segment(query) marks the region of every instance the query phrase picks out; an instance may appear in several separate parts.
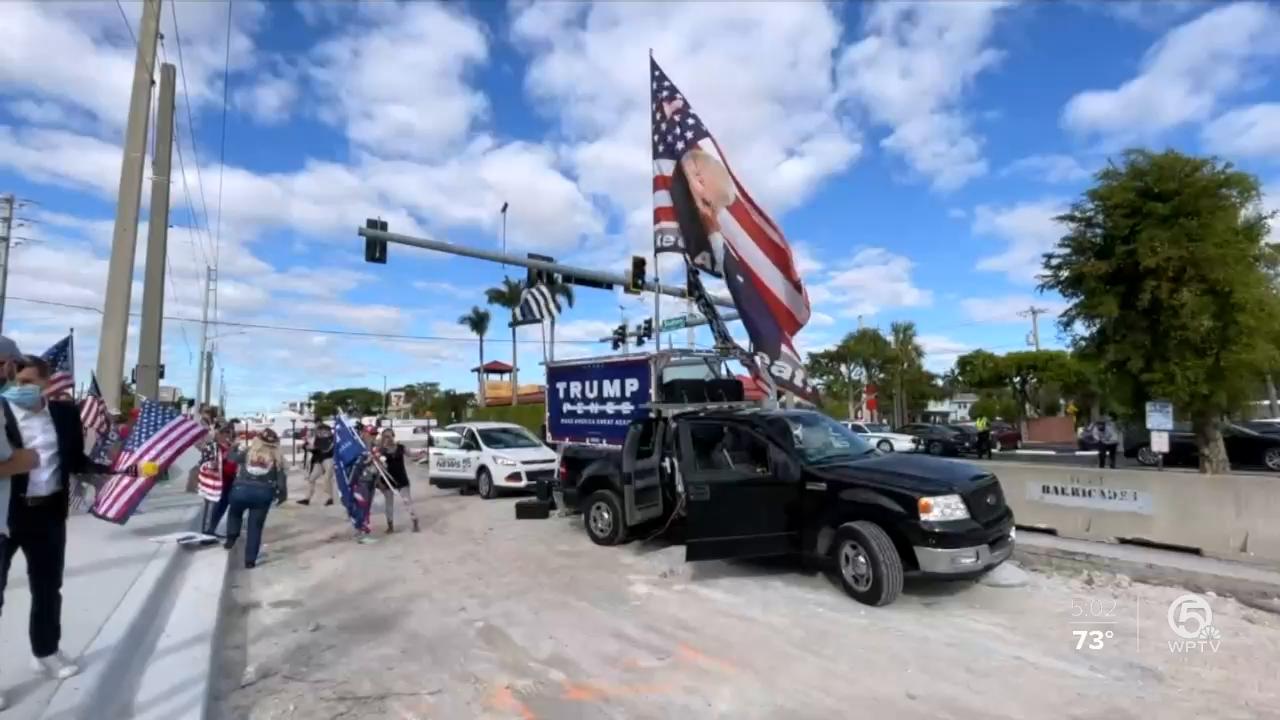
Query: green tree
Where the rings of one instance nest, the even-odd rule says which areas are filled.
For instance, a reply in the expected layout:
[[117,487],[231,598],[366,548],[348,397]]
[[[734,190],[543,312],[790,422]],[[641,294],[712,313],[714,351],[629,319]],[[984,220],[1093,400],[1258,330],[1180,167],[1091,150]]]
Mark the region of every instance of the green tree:
[[[485,291],[486,300],[489,304],[497,305],[510,311],[509,316],[513,316],[515,309],[519,307],[521,295],[525,288],[523,282],[509,278],[503,278],[502,284]],[[513,324],[511,328],[512,342],[512,374],[511,385],[512,405],[518,404],[518,346],[516,334],[517,329]]]
[[[469,313],[458,318],[458,323],[468,328],[479,340],[479,365],[482,369],[484,364],[484,339],[490,327],[491,315],[489,311],[478,306],[473,306]],[[478,386],[482,404],[484,400],[484,380],[483,369],[478,376]]]
[[956,360],[955,369],[962,384],[974,390],[989,390],[1008,387],[1008,379],[1000,356],[985,350],[978,349],[960,356]]
[[1275,285],[1275,251],[1266,245],[1271,214],[1262,212],[1258,179],[1215,159],[1190,157],[1171,150],[1159,153],[1133,149],[1097,175],[1095,185],[1058,219],[1067,230],[1052,252],[1045,254],[1041,288],[1058,292],[1070,303],[1058,322],[1077,346],[1093,355],[1131,416],[1149,399],[1168,399],[1178,413],[1192,420],[1200,452],[1200,472],[1219,473],[1229,469],[1221,434],[1222,417],[1245,406],[1258,379],[1276,362],[1275,319],[1280,308]]
[[908,321],[894,321],[890,327],[890,347],[889,360],[886,374],[892,385],[894,422],[897,426],[905,423],[912,408],[907,389],[913,385],[918,387],[921,376],[924,352],[918,341],[915,323]]
[[461,393],[451,389],[446,389],[432,400],[431,413],[440,425],[447,425],[453,423],[465,421],[468,416],[468,409],[475,407],[475,393]]
[[328,418],[341,413],[345,413],[357,416],[377,415],[381,412],[383,405],[383,396],[380,391],[364,388],[348,388],[324,392],[313,392],[309,398],[313,403],[313,414],[317,419]]
[[890,355],[889,341],[875,328],[862,328],[855,332],[847,334],[836,346],[826,351],[811,354],[809,372],[821,381],[829,394],[837,394],[845,398],[849,417],[853,417],[856,409],[861,402],[864,385],[878,383]]

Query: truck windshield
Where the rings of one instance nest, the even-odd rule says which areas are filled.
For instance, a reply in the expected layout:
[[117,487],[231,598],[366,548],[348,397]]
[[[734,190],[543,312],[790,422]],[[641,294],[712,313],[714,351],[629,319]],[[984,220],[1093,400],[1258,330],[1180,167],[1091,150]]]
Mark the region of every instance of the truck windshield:
[[478,430],[485,447],[497,449],[529,448],[543,445],[539,440],[525,429],[517,427],[509,427],[507,428],[491,428]]
[[804,462],[811,464],[829,463],[870,456],[876,453],[873,447],[840,423],[824,415],[814,412],[793,413],[783,416],[789,428],[793,446],[800,455]]

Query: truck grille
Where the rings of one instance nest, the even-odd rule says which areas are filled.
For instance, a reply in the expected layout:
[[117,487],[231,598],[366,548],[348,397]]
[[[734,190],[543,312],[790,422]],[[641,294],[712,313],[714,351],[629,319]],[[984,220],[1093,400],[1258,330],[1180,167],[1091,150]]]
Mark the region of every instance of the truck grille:
[[990,482],[982,485],[968,492],[964,498],[968,507],[971,517],[976,521],[984,524],[1004,514],[1006,509],[1006,502],[999,482],[993,478]]

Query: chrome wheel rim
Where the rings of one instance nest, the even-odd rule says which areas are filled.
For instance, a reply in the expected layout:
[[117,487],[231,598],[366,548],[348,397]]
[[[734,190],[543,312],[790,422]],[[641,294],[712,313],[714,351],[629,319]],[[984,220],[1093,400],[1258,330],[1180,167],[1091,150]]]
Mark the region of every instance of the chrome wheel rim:
[[481,494],[486,496],[490,494],[491,484],[492,483],[491,479],[487,473],[481,473],[479,484]]
[[1266,452],[1264,458],[1265,465],[1270,469],[1280,471],[1280,448],[1269,448]]
[[612,512],[607,503],[601,501],[592,505],[589,516],[589,520],[592,531],[596,536],[602,538],[606,537],[611,533],[613,526],[613,519]]
[[869,590],[873,581],[873,574],[867,553],[856,541],[846,540],[840,545],[839,556],[839,563],[842,576],[846,583],[859,592]]
[[887,440],[883,440],[878,443],[877,447],[881,451],[887,453],[893,452],[893,447],[891,443]]
[[1155,466],[1158,462],[1158,455],[1148,447],[1139,448],[1138,455],[1138,459],[1141,464],[1149,466]]

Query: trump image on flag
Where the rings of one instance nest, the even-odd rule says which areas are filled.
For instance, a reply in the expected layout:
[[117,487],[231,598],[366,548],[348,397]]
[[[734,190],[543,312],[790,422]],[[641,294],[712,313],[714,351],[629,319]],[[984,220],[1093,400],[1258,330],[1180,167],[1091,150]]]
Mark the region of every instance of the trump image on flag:
[[687,100],[651,57],[650,70],[655,252],[678,252],[685,256],[690,267],[690,293],[707,316],[718,341],[729,337],[695,274],[701,271],[724,280],[751,340],[753,355],[740,350],[739,357],[758,380],[770,388],[775,384],[805,397],[814,396],[792,339],[810,319],[810,304],[790,247],[780,229],[756,203],[733,172],[720,147]]

